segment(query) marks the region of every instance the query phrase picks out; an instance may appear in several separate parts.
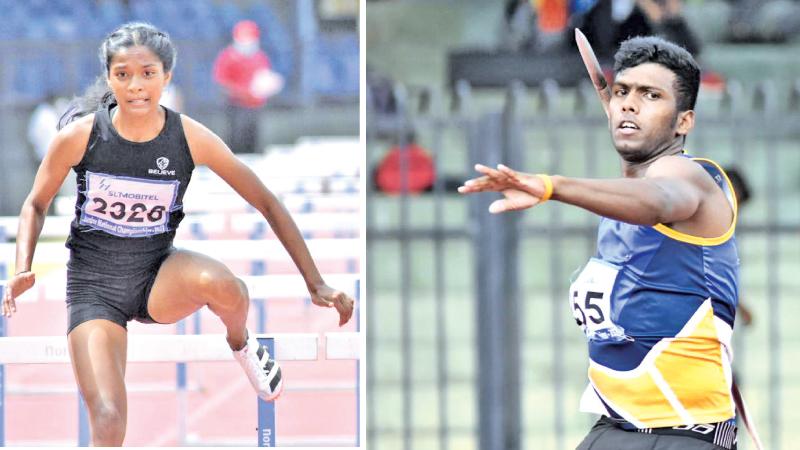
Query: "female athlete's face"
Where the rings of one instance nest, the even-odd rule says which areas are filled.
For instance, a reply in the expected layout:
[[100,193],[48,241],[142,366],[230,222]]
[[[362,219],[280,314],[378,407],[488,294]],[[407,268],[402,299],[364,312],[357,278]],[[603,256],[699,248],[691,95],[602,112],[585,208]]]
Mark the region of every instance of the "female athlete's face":
[[164,73],[162,60],[148,48],[144,46],[132,46],[118,51],[111,60],[108,77],[108,83],[118,102],[120,108],[128,113],[141,114],[146,114],[157,110],[162,92],[171,78],[171,73]]
[[678,139],[682,146],[682,136],[687,134],[693,125],[693,111],[678,112],[674,84],[676,80],[674,72],[656,63],[645,63],[619,72],[612,87],[612,95],[610,105],[610,123],[613,141],[616,149],[623,159],[633,163],[645,161],[675,145]]

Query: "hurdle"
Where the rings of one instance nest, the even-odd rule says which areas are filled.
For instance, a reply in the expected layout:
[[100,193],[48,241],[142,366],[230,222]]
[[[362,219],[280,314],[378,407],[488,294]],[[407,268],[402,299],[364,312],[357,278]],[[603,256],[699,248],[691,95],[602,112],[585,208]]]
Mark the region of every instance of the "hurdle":
[[[290,213],[323,212],[357,212],[361,210],[360,196],[353,194],[277,194],[282,203]],[[205,197],[195,193],[190,189],[184,197],[184,211],[188,214],[225,212],[229,213],[246,212],[255,212],[254,208],[243,199],[232,191],[228,193],[210,193]],[[77,196],[61,196],[54,199],[56,215],[61,216],[67,216],[74,215],[75,204],[77,200]]]
[[[258,310],[258,332],[264,334],[266,317],[264,306],[265,300],[273,298],[302,298],[308,295],[307,287],[301,276],[293,275],[274,275],[246,276],[240,277],[247,287]],[[357,333],[353,333],[355,337],[345,333],[330,333],[326,335],[327,359],[360,359]],[[356,299],[360,298],[359,274],[327,274],[323,276],[330,285],[339,287]],[[164,391],[179,392],[179,408],[185,412],[186,404],[185,394],[188,390],[187,369],[184,361],[177,362],[177,385],[169,390],[164,386],[155,386],[145,392]],[[80,398],[79,409],[79,442],[86,443],[89,438],[87,409]],[[289,390],[339,390],[356,389],[358,400],[360,382],[353,385],[296,386]],[[43,394],[62,394],[77,393],[76,387],[55,386],[43,392],[29,390],[26,395]],[[54,283],[47,283],[41,292],[56,291],[63,293],[66,288],[65,279]],[[186,432],[185,415],[179,415],[178,432],[179,443],[186,444]],[[178,336],[186,336],[185,319],[176,323]],[[259,417],[270,417],[269,404],[258,406],[262,410]],[[358,329],[360,308],[357,303],[354,320]],[[268,444],[270,435],[262,435],[261,439]],[[194,331],[199,334],[199,320],[196,320]],[[6,281],[0,279],[0,293]],[[0,393],[6,388],[0,380]],[[4,330],[0,329],[0,337],[5,335]],[[193,316],[199,319],[199,312]],[[0,417],[2,417],[2,407],[0,407]],[[359,377],[357,365],[356,377]],[[0,269],[5,268],[0,263]],[[15,393],[20,394],[18,388]],[[189,336],[201,336],[197,334]]]
[[[263,271],[263,261],[286,261],[288,255],[277,241],[218,241],[185,241],[178,239],[174,245],[184,248],[214,255],[222,258],[260,260]],[[299,297],[301,293],[307,299],[307,288],[301,278],[295,275],[242,276],[254,299],[264,299],[268,297]],[[316,259],[348,259],[355,260],[357,253],[356,239],[317,239],[309,242],[309,247]],[[273,445],[275,441],[274,428],[274,409],[270,409],[273,405],[259,405],[259,445]],[[60,243],[41,243],[37,248],[36,263],[65,263],[70,252]],[[79,397],[79,444],[86,445],[89,439],[88,422],[85,406]],[[333,275],[327,274],[324,279],[333,286],[345,286],[355,282],[358,287],[358,278],[352,274],[343,274]],[[186,378],[185,363],[172,360],[164,362],[178,362],[178,390],[186,390]],[[68,230],[68,223],[65,218],[53,226],[53,234],[66,234],[58,226]],[[264,218],[259,214],[245,213],[243,219],[251,225]],[[13,255],[14,244],[0,244],[0,254]],[[5,383],[0,383],[0,422],[2,422],[2,405],[5,394]],[[313,219],[322,222],[334,214],[316,213],[306,213],[317,216]],[[65,292],[65,285],[58,283],[47,288]],[[16,231],[16,217],[13,223],[3,222],[7,229]],[[330,359],[343,359],[335,356],[335,341],[330,348],[333,352]],[[179,333],[185,333],[185,325],[181,322],[179,326]],[[0,382],[3,374],[2,358],[0,359]],[[256,305],[263,311],[263,301],[257,301]],[[262,311],[259,322],[263,325],[265,316]],[[344,389],[353,387],[332,387],[332,389]],[[235,215],[228,215],[228,220],[235,219]],[[0,280],[0,291],[5,283]],[[355,389],[358,390],[360,383],[356,382]],[[263,332],[265,327],[261,325],[259,331]],[[4,442],[1,432],[0,443]],[[263,342],[268,348],[270,342]],[[182,435],[179,431],[179,436],[185,436],[185,429]],[[0,260],[0,269],[4,264]],[[200,331],[196,325],[195,332]],[[14,260],[8,259],[9,264]]]
[[[128,362],[192,362],[233,361],[233,356],[223,334],[205,335],[130,335],[128,342]],[[66,336],[42,336],[38,337],[0,337],[0,368],[7,364],[49,364],[70,362],[68,345]],[[273,334],[258,334],[257,338],[278,361],[310,361],[318,359],[319,335],[311,333],[277,333]],[[361,357],[360,339],[357,333],[326,333],[326,359],[357,359]],[[275,424],[276,404],[258,399],[258,446],[274,447],[277,439]],[[0,424],[0,445],[5,445],[5,377],[0,377]],[[79,423],[79,446],[88,445],[88,423]]]
[[[247,286],[251,300],[278,298],[308,298],[308,290],[301,276],[293,274],[271,274],[267,275],[252,275],[238,276]],[[358,292],[356,285],[360,275],[351,273],[338,273],[334,274],[323,274],[323,277],[329,285],[336,287],[353,296]],[[46,299],[57,298],[61,301],[66,290],[66,276],[65,278],[46,282],[42,280],[37,281],[37,285],[44,283],[38,292],[43,293]],[[29,301],[28,297],[33,290],[23,293],[19,299],[23,302]],[[0,280],[0,286],[4,286],[7,280]],[[60,298],[56,296],[56,293],[62,294]]]
[[[278,197],[290,213],[325,212],[339,212],[346,211],[355,212],[359,211],[361,206],[359,196],[352,194],[320,194],[316,195],[306,194],[283,194]],[[252,206],[236,194],[215,192],[202,195],[189,192],[184,196],[184,210],[188,213],[229,212],[233,213],[238,212],[255,211]]]
[[[215,240],[211,241],[195,240],[176,240],[174,242],[175,247],[194,251],[214,256],[221,259],[234,260],[263,260],[290,261],[289,256],[282,244],[277,240]],[[307,241],[308,248],[315,260],[340,260],[344,259],[357,260],[360,256],[360,239],[334,239],[316,239]],[[65,264],[69,257],[69,251],[63,243],[43,242],[36,246],[35,263],[58,263]],[[0,258],[9,265],[13,262],[16,243],[0,243]]]
[[[66,237],[70,231],[70,224],[73,219],[71,216],[54,216],[52,217],[47,217],[44,223],[40,236],[48,238],[51,237]],[[6,239],[15,238],[18,231],[19,216],[5,216],[0,218],[0,226]]]
[[[188,215],[182,220],[179,232],[188,229],[191,233],[200,239],[204,233],[221,233],[228,230],[249,235],[251,239],[259,239],[266,235],[268,224],[260,213],[248,213],[244,212],[231,214],[219,213],[205,213]],[[314,233],[329,232],[348,237],[354,237],[359,233],[360,221],[360,216],[353,212],[307,212],[294,214],[291,216],[306,239],[313,238]],[[39,238],[46,238],[67,237],[70,232],[70,226],[74,216],[54,216],[46,218]],[[15,216],[2,216],[0,220],[0,228],[5,239],[15,238],[18,231],[19,218]]]
[[[263,176],[262,180],[268,184],[271,191],[277,194],[308,194],[347,193],[354,194],[358,192],[359,186],[359,175],[342,175],[344,174],[321,176],[310,175],[298,176],[281,176],[276,174]],[[193,177],[200,183],[192,185],[193,195],[200,193],[203,195],[232,192],[232,188],[223,180],[213,173],[203,173],[197,170]]]

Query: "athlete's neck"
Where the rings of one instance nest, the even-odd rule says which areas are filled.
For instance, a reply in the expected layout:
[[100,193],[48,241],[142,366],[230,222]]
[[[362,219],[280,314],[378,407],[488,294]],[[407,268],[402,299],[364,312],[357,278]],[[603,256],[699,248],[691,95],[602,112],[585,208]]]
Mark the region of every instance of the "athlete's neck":
[[122,108],[116,107],[111,110],[111,122],[118,134],[127,140],[134,142],[146,142],[151,140],[158,136],[162,130],[165,124],[166,116],[165,110],[159,106],[155,113],[142,116],[138,116],[126,115]]
[[685,140],[685,136],[676,136],[673,140],[656,149],[647,159],[640,161],[630,161],[622,160],[622,173],[625,178],[638,178],[643,177],[648,167],[655,161],[660,158],[665,156],[682,154]]

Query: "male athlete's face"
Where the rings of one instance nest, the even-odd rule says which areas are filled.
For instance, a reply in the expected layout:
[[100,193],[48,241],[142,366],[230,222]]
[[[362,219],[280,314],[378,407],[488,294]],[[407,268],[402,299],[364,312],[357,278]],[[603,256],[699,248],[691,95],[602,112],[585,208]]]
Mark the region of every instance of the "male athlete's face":
[[171,78],[171,73],[164,73],[163,64],[157,55],[145,46],[132,46],[118,51],[111,61],[108,77],[108,83],[118,102],[120,108],[128,113],[145,114],[157,109],[162,92]]
[[676,77],[673,72],[660,64],[646,63],[618,72],[611,90],[612,94],[610,105],[610,124],[614,145],[621,157],[627,162],[634,163],[645,161],[676,145],[676,140],[682,141],[682,136],[687,134],[693,125],[693,111],[678,112],[675,85]]

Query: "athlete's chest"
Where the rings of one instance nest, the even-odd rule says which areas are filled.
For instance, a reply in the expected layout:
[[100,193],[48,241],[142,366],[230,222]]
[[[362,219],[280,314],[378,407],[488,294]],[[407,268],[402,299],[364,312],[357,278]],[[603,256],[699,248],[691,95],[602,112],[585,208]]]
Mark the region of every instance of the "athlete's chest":
[[613,264],[627,265],[634,264],[638,261],[649,260],[652,255],[657,252],[664,242],[664,236],[659,233],[651,227],[640,226],[603,218],[598,229],[597,257],[602,260]]
[[81,193],[84,197],[80,207],[80,224],[123,237],[137,237],[159,234],[169,230],[169,212],[176,210],[181,203],[181,198],[191,175],[191,166],[186,164],[182,154],[167,147],[151,146],[136,148],[101,146],[94,147],[82,163],[79,172]]

